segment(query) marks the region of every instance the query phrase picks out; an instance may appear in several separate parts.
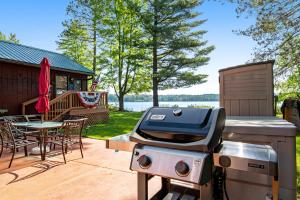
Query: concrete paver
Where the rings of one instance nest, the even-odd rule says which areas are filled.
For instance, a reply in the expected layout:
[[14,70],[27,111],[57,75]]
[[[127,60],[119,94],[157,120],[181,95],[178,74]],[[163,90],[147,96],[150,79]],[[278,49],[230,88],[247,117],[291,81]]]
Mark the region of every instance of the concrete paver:
[[[105,142],[96,140],[84,138],[84,157],[82,160],[79,149],[74,149],[66,155],[67,164],[64,164],[62,156],[60,153],[59,147],[48,156],[46,161],[41,161],[39,156],[34,156],[24,157],[23,152],[19,152],[10,169],[6,169],[11,155],[8,150],[0,160],[0,199],[4,200],[92,200],[96,199],[103,200],[136,200],[137,190],[136,173],[129,170],[129,166],[131,157],[131,153],[127,152],[114,152],[113,150],[105,149]],[[152,182],[149,192],[151,196],[159,187],[159,179],[155,178]]]

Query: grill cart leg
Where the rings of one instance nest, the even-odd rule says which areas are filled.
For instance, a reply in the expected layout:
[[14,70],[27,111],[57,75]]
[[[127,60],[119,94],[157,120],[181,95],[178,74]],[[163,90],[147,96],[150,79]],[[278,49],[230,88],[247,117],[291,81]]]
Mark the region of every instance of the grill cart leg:
[[138,200],[148,200],[148,174],[138,172],[137,175],[138,193]]
[[[138,187],[138,200],[148,200],[148,181],[154,176],[143,173],[138,172],[137,175],[138,183],[137,181]],[[160,200],[164,198],[168,193],[170,190],[170,180],[166,178],[161,178],[161,189],[150,199],[153,200]]]
[[161,177],[161,189],[149,200],[160,200],[165,199],[165,196],[170,192],[171,188],[170,180],[166,178]]
[[273,177],[272,182],[272,186],[273,200],[279,200],[279,186],[278,177]]
[[200,200],[213,200],[213,195],[212,197],[213,192],[211,183],[208,183],[208,184],[201,186],[200,191]]

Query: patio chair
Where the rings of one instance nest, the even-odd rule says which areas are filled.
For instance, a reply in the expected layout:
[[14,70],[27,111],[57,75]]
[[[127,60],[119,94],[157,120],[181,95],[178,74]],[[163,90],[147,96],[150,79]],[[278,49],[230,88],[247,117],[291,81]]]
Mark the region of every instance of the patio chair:
[[[24,115],[25,120],[28,122],[34,122],[43,121],[43,116],[41,115]],[[33,130],[29,128],[27,128],[26,131],[27,136],[30,136],[35,137],[39,142],[40,140],[40,131]]]
[[[4,121],[12,123],[17,122],[27,122],[26,118],[22,115],[15,115],[13,116],[5,116],[3,117]],[[11,126],[11,131],[13,132],[15,137],[18,138],[20,137],[21,139],[23,136],[23,134],[19,131],[28,131],[24,128],[19,128],[17,131],[17,128],[13,126],[12,128]]]
[[[11,129],[14,134],[16,138],[22,138],[24,133],[27,135],[25,136],[30,136],[34,137],[38,140],[40,141],[39,135],[39,131],[28,129],[30,128],[17,128],[13,126],[12,125]],[[31,118],[32,119],[37,119],[37,116],[39,115],[15,115],[13,116],[5,116],[3,117],[4,121],[11,122],[11,123],[18,122],[29,122]],[[18,149],[17,147],[17,151],[18,153]],[[41,115],[40,116],[41,118]]]
[[23,115],[13,115],[11,116],[5,116],[3,117],[5,121],[16,122],[26,122],[27,120],[25,116]]
[[[0,122],[0,146],[1,144],[0,157],[1,157],[3,152],[4,146],[12,150],[12,156],[9,164],[9,168],[10,168],[15,155],[16,150],[19,148],[24,148],[25,157],[26,156],[28,156],[27,147],[30,145],[32,145],[37,143],[37,141],[29,140],[26,138],[26,134],[20,130],[13,127],[14,126],[10,123],[12,122],[5,121],[4,122]],[[19,136],[22,135],[22,137]],[[16,130],[14,131],[11,130]],[[17,138],[16,136],[17,134]]]
[[[86,119],[85,121],[88,119],[83,116],[79,115],[73,115],[66,114],[62,115],[58,120],[57,118],[57,121],[74,120],[82,119]],[[48,137],[52,140],[59,136],[59,135],[61,136],[63,132],[63,130],[61,129],[50,129],[52,130],[48,130]],[[54,143],[50,143],[50,149],[55,149],[55,145]],[[85,124],[87,123],[84,123],[83,128],[84,130],[85,128]]]
[[[66,115],[62,115],[62,118],[61,116],[62,121],[67,120],[74,120],[78,119],[87,118],[86,116],[82,115],[74,115],[64,114]],[[84,133],[82,134],[84,135],[86,134],[88,129],[89,129],[90,125],[89,127],[88,123],[85,123],[83,129]]]
[[53,138],[52,143],[55,145],[60,145],[62,148],[62,152],[65,164],[66,164],[66,160],[65,155],[67,152],[69,146],[72,147],[72,145],[77,144],[79,144],[82,158],[83,158],[83,151],[82,136],[82,132],[84,124],[87,119],[88,118],[80,118],[82,119],[70,120],[65,120],[63,124],[63,128],[62,132],[58,131],[54,138],[53,136]]

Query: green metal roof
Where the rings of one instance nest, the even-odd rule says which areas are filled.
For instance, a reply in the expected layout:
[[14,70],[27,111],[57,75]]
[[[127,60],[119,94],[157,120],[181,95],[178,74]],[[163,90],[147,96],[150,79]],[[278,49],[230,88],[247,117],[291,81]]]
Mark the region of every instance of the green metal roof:
[[48,58],[51,68],[59,70],[74,72],[81,73],[89,75],[94,75],[93,71],[79,64],[70,58],[65,55],[49,51],[36,48],[4,41],[0,41],[0,59],[9,62],[15,62],[22,63],[30,65],[39,66],[40,62],[44,57]]

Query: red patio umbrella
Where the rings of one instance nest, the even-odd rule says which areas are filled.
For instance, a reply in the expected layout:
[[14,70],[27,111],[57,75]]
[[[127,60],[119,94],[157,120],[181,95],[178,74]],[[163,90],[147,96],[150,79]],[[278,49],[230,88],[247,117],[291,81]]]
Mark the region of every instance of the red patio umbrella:
[[39,78],[39,98],[37,104],[35,105],[35,109],[40,113],[47,113],[49,110],[49,102],[48,95],[50,84],[50,65],[47,58],[43,58],[43,59],[40,64],[41,68]]

